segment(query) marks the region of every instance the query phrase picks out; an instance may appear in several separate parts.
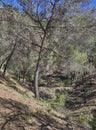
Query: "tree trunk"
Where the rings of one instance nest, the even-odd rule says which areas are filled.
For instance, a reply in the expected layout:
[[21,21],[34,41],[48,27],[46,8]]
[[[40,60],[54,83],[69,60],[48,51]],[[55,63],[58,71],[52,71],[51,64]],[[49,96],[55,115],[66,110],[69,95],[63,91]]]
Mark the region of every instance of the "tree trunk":
[[0,69],[2,69],[2,67],[6,61],[8,57],[8,55],[2,62],[0,65]]
[[39,74],[39,68],[35,71],[34,78],[34,88],[35,94],[35,98],[39,99],[39,90],[38,86]]
[[12,56],[13,56],[13,54],[15,50],[16,44],[18,43],[15,43],[13,48],[7,59],[5,66],[4,64],[3,76],[5,76],[6,72],[7,69]]
[[39,99],[39,88],[38,84],[39,76],[40,65],[42,52],[43,51],[43,47],[46,36],[46,34],[45,34],[42,39],[41,45],[39,53],[37,62],[36,67],[34,74],[34,88],[35,94],[35,98]]

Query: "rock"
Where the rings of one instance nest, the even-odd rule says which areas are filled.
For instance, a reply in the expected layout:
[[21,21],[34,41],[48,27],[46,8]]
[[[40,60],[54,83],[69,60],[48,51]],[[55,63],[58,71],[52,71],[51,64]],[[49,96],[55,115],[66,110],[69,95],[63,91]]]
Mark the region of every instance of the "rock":
[[92,109],[91,113],[92,113],[93,116],[96,120],[96,109]]
[[74,104],[75,105],[73,101],[68,99],[65,101],[65,106],[70,109],[74,108]]
[[49,88],[44,87],[40,87],[40,89],[39,93],[41,98],[46,99],[51,99],[55,97],[55,91]]
[[40,91],[39,94],[42,99],[51,99],[55,97],[55,94],[49,93],[45,91]]
[[51,130],[53,129],[49,126],[45,126],[41,129],[44,130]]

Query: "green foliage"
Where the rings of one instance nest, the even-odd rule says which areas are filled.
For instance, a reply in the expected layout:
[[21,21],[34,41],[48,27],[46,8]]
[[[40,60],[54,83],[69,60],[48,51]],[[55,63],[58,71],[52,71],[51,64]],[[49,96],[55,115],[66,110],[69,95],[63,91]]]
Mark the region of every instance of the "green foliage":
[[40,98],[39,99],[39,100],[34,98],[34,100],[40,104],[45,107],[47,107],[48,110],[51,110],[52,108],[49,102]]
[[92,129],[92,130],[96,130],[96,119],[93,119],[91,123]]
[[69,86],[71,85],[71,80],[70,79],[66,79],[65,81],[64,79],[64,86],[68,87]]
[[76,16],[77,23],[79,23],[79,25],[82,21],[82,17],[83,16],[80,15]]
[[65,50],[65,54],[67,57],[72,56],[73,52],[74,54],[74,49],[75,49],[74,45],[70,44],[70,46],[69,44]]
[[79,122],[84,124],[85,125],[89,126],[89,124],[92,120],[92,115],[91,114],[83,113],[79,113],[81,114],[77,117],[77,121],[79,121]]
[[77,49],[75,52],[74,50],[74,61],[80,63],[81,64],[85,64],[83,63],[87,62],[87,53],[81,52],[80,53]]
[[43,81],[41,77],[40,77],[38,82],[39,86],[42,86],[44,81]]
[[54,108],[58,108],[66,106],[65,105],[65,101],[68,97],[68,94],[57,94],[56,98],[53,98],[51,101],[51,106]]
[[93,58],[94,60],[95,62],[96,60],[96,53]]

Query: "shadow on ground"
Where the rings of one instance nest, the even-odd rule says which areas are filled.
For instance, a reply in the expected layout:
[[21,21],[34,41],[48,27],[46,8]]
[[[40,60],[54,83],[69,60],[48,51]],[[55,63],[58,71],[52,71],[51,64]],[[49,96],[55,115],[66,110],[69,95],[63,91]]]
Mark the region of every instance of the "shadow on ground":
[[27,105],[23,104],[20,102],[15,101],[11,99],[5,99],[0,97],[0,130],[10,130],[8,129],[13,130],[68,130],[64,128],[64,125],[63,127],[59,125],[56,124],[55,120],[48,116],[42,112],[42,113],[38,111],[35,112],[35,113],[30,110]]

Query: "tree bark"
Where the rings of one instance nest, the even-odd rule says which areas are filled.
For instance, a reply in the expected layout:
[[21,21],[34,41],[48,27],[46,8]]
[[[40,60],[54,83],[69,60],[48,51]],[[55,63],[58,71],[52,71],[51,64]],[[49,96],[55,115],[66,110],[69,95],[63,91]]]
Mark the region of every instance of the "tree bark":
[[8,55],[2,62],[0,65],[0,69],[2,69],[3,64],[5,63],[8,57]]
[[40,65],[42,52],[43,51],[43,47],[46,36],[46,34],[45,34],[42,39],[41,45],[39,53],[37,62],[36,67],[34,74],[34,88],[35,94],[35,98],[39,99],[39,85],[38,87],[39,75]]
[[39,99],[39,89],[38,85],[39,77],[39,68],[37,68],[36,72],[35,70],[34,79],[34,88],[35,94],[35,98]]
[[6,72],[7,69],[12,56],[13,56],[15,49],[17,43],[15,43],[13,48],[7,59],[5,66],[4,64],[3,76],[5,76]]

